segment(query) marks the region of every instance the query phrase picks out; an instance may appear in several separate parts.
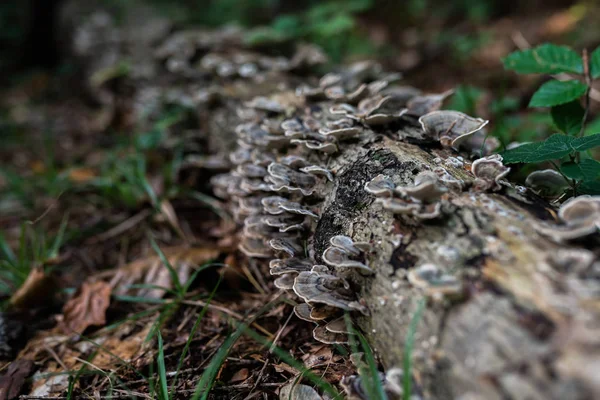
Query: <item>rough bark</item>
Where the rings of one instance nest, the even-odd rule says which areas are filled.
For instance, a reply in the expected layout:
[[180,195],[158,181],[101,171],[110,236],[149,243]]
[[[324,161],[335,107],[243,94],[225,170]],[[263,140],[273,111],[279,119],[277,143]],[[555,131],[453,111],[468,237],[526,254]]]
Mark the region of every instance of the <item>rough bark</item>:
[[[398,177],[408,185],[417,171],[433,168],[438,165],[434,160],[450,156],[446,151],[426,149],[385,137],[374,142],[349,148],[335,163],[338,169],[336,187],[328,199],[315,234],[315,253],[322,254],[329,236],[343,234],[376,244],[376,251],[368,261],[376,275],[362,278],[362,298],[368,304],[371,314],[358,320],[387,367],[402,366],[405,342],[410,321],[423,294],[408,283],[405,277],[408,269],[426,263],[433,263],[452,275],[460,276],[467,286],[467,297],[453,301],[430,299],[418,326],[413,357],[415,377],[424,390],[425,398],[446,399],[592,399],[600,394],[600,379],[597,368],[599,360],[598,282],[592,271],[597,264],[578,276],[574,262],[561,266],[558,257],[572,251],[589,252],[584,247],[597,249],[596,242],[574,245],[559,245],[539,235],[534,227],[542,219],[552,218],[553,212],[540,198],[522,196],[515,188],[507,188],[501,193],[465,192],[449,199],[444,219],[421,223],[412,218],[394,216],[374,202],[374,197],[362,190],[364,183],[381,173]],[[445,167],[452,174],[465,180],[472,179],[466,170]]]

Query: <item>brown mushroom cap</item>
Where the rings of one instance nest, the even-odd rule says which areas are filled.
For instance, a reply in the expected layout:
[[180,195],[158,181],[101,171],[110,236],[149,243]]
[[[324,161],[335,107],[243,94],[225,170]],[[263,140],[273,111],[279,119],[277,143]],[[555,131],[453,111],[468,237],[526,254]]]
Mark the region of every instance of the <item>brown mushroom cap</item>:
[[352,332],[350,330],[346,323],[346,321],[344,317],[340,317],[329,322],[325,325],[325,329],[326,329],[331,332],[336,333],[340,333],[347,334]]
[[311,318],[316,321],[320,321],[334,317],[339,315],[340,311],[338,308],[327,305],[320,304],[316,304],[311,308],[310,315]]
[[314,319],[312,319],[310,315],[311,313],[311,307],[306,303],[301,303],[295,306],[294,307],[294,312],[297,317],[303,320],[310,322],[317,323]]
[[323,326],[316,326],[313,331],[313,338],[318,341],[322,343],[329,344],[346,344],[349,340],[347,334],[330,332]]

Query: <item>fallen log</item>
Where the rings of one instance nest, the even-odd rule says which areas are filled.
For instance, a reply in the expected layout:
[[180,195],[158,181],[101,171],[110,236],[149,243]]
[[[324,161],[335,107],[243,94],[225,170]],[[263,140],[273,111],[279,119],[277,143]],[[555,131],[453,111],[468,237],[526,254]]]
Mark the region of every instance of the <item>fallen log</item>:
[[[500,168],[496,176],[475,175],[470,151],[453,136],[443,139],[454,126],[431,137],[417,120],[440,106],[431,99],[423,99],[416,90],[402,100],[402,93],[384,89],[392,80],[376,73],[346,80],[341,93],[335,83],[314,88],[314,79],[294,77],[295,86],[307,81],[297,92],[287,79],[282,91],[272,80],[253,80],[251,88],[269,96],[256,98],[236,113],[250,91],[230,83],[225,90],[216,89],[219,106],[207,101],[193,104],[203,122],[202,131],[211,152],[231,152],[232,171],[213,180],[215,193],[229,199],[240,224],[245,224],[242,251],[250,256],[270,260],[302,259],[307,262],[295,272],[340,283],[338,303],[350,310],[358,327],[365,333],[386,368],[402,367],[406,356],[405,345],[414,314],[424,300],[426,306],[416,326],[412,374],[418,392],[430,399],[590,399],[600,397],[600,325],[598,237],[588,233],[580,238],[562,237],[555,208],[531,191],[502,180],[502,164],[492,157],[485,161]],[[352,243],[369,245],[358,250],[358,256],[336,249],[343,262],[354,261],[354,267],[336,267],[334,260],[324,260],[323,254],[332,246],[332,237],[349,237]],[[397,108],[386,108],[381,125],[372,119],[382,104],[365,104],[360,101],[391,96]],[[428,198],[414,198],[416,179],[436,183],[439,192]],[[285,198],[273,206],[290,218],[285,221],[264,218],[280,214],[265,212],[263,199],[275,196]],[[279,276],[277,286],[298,290],[294,274]],[[349,91],[361,87],[362,77],[372,92],[364,96]],[[204,75],[200,79],[190,75],[184,79],[209,87]],[[280,235],[274,226],[299,233]],[[365,190],[368,183],[381,184],[378,190]],[[264,219],[253,225],[246,221],[259,215]],[[338,104],[351,104],[351,108],[330,110]],[[415,96],[426,104],[419,111]],[[311,307],[319,303],[307,296]],[[160,65],[177,65],[163,59]],[[383,88],[371,84],[384,81]],[[399,113],[407,105],[409,114]],[[462,154],[453,149],[461,144]]]

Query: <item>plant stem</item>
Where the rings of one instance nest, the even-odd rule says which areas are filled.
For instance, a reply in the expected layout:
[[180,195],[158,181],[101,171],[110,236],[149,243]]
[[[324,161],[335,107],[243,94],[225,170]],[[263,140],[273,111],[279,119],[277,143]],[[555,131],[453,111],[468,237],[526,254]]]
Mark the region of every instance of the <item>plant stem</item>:
[[[581,137],[584,135],[586,121],[589,113],[590,105],[590,94],[592,81],[590,73],[589,62],[589,58],[587,49],[584,49],[582,53],[583,64],[584,70],[584,76],[587,87],[585,94],[585,108],[580,131],[578,136]],[[576,156],[579,163],[579,152]]]

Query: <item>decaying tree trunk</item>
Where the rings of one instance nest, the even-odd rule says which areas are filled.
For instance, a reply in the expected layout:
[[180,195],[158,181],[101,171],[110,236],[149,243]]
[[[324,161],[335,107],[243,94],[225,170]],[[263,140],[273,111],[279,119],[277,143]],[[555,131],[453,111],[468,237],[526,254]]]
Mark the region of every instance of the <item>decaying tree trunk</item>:
[[[364,260],[375,273],[371,275],[354,274],[353,279],[361,289],[359,297],[369,310],[368,315],[358,315],[356,320],[387,368],[402,367],[410,323],[422,298],[427,298],[425,310],[417,325],[412,374],[426,399],[591,399],[600,397],[600,322],[598,242],[593,236],[585,242],[558,244],[539,234],[536,228],[542,221],[555,219],[555,210],[532,193],[510,185],[502,185],[500,190],[492,192],[469,188],[474,178],[469,169],[471,163],[449,158],[458,154],[438,145],[415,145],[399,139],[420,128],[409,124],[394,130],[373,131],[343,145],[337,155],[328,159],[327,168],[336,175],[325,194],[311,240],[316,262],[323,264],[321,257],[332,236],[340,234],[372,244],[373,250]],[[394,178],[395,183],[411,185],[417,173],[442,166],[453,177],[468,183],[465,190],[444,195],[441,218],[424,220],[398,215],[384,209],[374,196],[364,190],[365,184],[380,174]],[[195,104],[209,149],[233,150],[235,108],[248,92],[238,86],[230,85],[221,92],[220,107]],[[458,278],[463,289],[460,296],[435,295],[413,285],[407,279],[408,272],[425,264],[433,264],[444,273]],[[275,87],[273,80],[266,80],[255,87]],[[155,75],[146,78],[145,85],[152,86]]]
[[[370,315],[360,319],[360,324],[387,367],[402,366],[405,343],[410,322],[422,293],[406,282],[407,269],[426,263],[433,263],[451,274],[460,276],[467,287],[468,296],[455,301],[430,299],[418,327],[413,355],[417,380],[422,384],[427,398],[444,399],[592,399],[600,394],[600,375],[597,370],[600,359],[598,292],[597,267],[589,248],[598,248],[597,244],[559,245],[539,235],[534,228],[540,219],[552,218],[553,212],[539,199],[526,198],[511,188],[502,193],[464,192],[450,201],[447,216],[442,220],[420,222],[404,217],[398,218],[383,210],[362,188],[365,182],[379,174],[398,175],[409,184],[416,171],[437,167],[436,158],[448,158],[447,151],[432,151],[384,137],[368,146],[356,146],[346,152],[336,161],[337,173],[336,188],[328,199],[315,233],[316,254],[321,254],[330,235],[343,234],[376,244],[375,253],[368,261],[376,276],[363,278],[362,298],[369,305]],[[464,170],[445,167],[458,178],[470,179]]]

